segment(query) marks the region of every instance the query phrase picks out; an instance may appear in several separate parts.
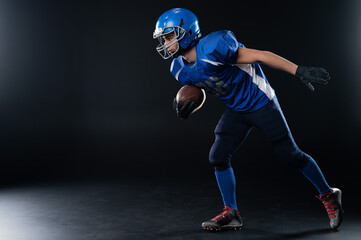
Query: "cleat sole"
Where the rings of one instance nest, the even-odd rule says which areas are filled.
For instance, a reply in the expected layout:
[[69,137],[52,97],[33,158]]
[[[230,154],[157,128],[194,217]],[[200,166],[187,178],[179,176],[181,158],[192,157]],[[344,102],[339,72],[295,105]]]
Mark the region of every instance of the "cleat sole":
[[229,226],[225,225],[227,226],[222,226],[217,228],[211,227],[201,227],[204,229],[208,231],[218,231],[233,230],[238,231],[236,230],[241,230],[242,228],[242,226]]

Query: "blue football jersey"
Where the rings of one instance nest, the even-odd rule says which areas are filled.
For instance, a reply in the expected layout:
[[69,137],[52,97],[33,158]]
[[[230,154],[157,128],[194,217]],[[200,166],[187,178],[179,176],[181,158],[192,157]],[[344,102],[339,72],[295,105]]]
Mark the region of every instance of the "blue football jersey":
[[180,56],[177,58],[173,59],[170,70],[174,77],[180,82],[185,85],[194,85],[206,90],[206,91],[215,95],[220,99],[230,108],[236,111],[245,112],[250,112],[255,111],[267,104],[276,94],[268,82],[259,64],[236,64],[238,47],[245,47],[243,44],[239,43],[231,31],[221,30],[210,34],[200,39],[196,46],[196,61],[192,66],[188,63]]

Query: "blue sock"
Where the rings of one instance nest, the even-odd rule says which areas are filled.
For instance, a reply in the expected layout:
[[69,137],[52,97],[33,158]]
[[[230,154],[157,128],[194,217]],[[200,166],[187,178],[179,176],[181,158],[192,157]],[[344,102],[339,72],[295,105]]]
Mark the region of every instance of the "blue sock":
[[305,167],[301,169],[299,169],[303,174],[305,176],[310,180],[317,189],[318,190],[320,195],[321,195],[328,192],[332,192],[331,188],[330,188],[325,179],[322,173],[314,159],[312,157],[308,156],[309,158],[309,160]]
[[223,199],[224,205],[237,210],[236,195],[236,185],[234,173],[232,168],[227,168],[226,170],[220,171],[215,171],[215,174],[220,191]]

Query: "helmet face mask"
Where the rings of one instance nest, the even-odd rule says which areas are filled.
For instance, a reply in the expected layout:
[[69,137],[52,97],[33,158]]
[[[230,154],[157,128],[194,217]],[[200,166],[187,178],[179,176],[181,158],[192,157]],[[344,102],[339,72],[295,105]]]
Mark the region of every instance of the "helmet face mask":
[[[179,51],[180,47],[178,42],[185,36],[186,32],[184,29],[178,26],[173,26],[171,27],[166,27],[163,29],[159,28],[154,31],[153,36],[154,40],[156,37],[159,41],[159,45],[155,48],[158,52],[163,58],[163,59],[167,59],[174,56]],[[164,37],[167,35],[174,33],[174,38],[170,41],[166,44],[165,41]],[[177,49],[173,52],[169,52],[168,49],[171,46],[175,44],[177,44]]]
[[[180,8],[176,8],[169,10],[162,14],[157,21],[155,29],[153,33],[153,39],[158,38],[159,44],[156,48],[157,52],[161,55],[163,59],[167,59],[171,57],[177,57],[195,45],[198,40],[201,36],[198,20],[196,16],[190,11],[186,9]],[[166,35],[173,33],[175,37],[167,41]],[[177,45],[176,49],[172,47],[175,43]]]

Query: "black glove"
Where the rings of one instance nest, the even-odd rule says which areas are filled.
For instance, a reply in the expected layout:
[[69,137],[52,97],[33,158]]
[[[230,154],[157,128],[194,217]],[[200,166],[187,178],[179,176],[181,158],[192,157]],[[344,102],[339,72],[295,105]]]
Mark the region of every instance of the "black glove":
[[311,91],[315,91],[315,90],[312,84],[313,82],[318,83],[325,85],[327,85],[330,78],[329,74],[325,69],[317,67],[312,67],[298,66],[297,70],[295,75],[300,78],[301,82],[305,84]]
[[177,114],[180,118],[185,119],[189,117],[189,116],[193,111],[196,107],[196,103],[194,102],[190,102],[188,99],[184,105],[183,105],[181,101],[177,102],[175,98],[174,99],[173,104],[173,108],[175,109]]

